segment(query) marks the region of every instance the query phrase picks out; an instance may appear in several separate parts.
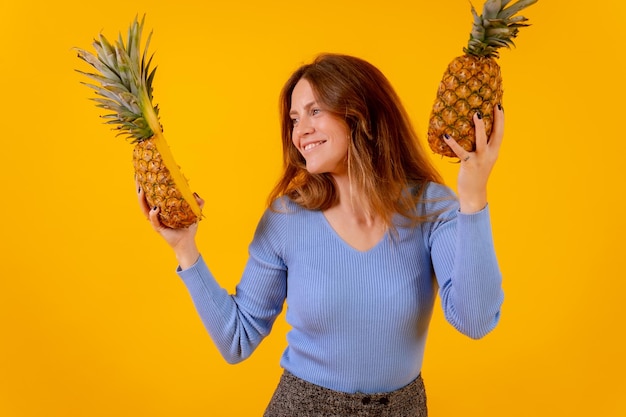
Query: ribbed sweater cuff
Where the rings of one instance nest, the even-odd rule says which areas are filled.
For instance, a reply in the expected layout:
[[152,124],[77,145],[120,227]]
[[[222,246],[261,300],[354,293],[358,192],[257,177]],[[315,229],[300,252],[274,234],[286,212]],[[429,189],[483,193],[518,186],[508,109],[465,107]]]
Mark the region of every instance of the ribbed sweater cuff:
[[490,216],[489,205],[487,204],[483,209],[477,212],[468,214],[458,211],[457,216],[458,225],[471,228],[479,228],[482,230],[485,226],[486,223],[489,227],[488,231],[491,232],[490,223]]
[[202,256],[201,255],[193,266],[183,270],[178,265],[176,272],[191,292],[192,294],[196,293],[194,290],[201,287],[210,294],[216,294],[223,291],[211,273]]

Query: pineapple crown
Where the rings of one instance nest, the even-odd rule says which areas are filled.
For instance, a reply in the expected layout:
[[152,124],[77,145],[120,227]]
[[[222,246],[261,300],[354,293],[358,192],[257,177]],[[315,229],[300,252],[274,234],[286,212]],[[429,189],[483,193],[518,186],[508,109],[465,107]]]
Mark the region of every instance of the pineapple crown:
[[128,31],[127,41],[125,44],[121,34],[115,44],[111,44],[101,33],[93,44],[96,51],[96,55],[76,47],[78,57],[96,69],[99,73],[91,73],[75,70],[101,84],[97,85],[84,82],[81,83],[93,89],[99,97],[91,99],[96,102],[96,106],[112,112],[101,117],[107,120],[106,124],[115,125],[114,129],[121,131],[116,136],[127,135],[134,144],[150,138],[161,128],[158,118],[158,106],[152,106],[152,83],[157,68],[150,70],[152,56],[147,57],[147,52],[152,33],[148,36],[143,53],[140,53],[140,41],[145,18],[145,14],[140,23],[136,17]]
[[483,9],[483,13],[479,16],[472,5],[471,9],[474,19],[473,25],[468,44],[468,46],[462,50],[467,54],[481,56],[498,58],[499,54],[498,49],[502,47],[509,47],[514,46],[513,38],[517,36],[519,29],[530,25],[525,23],[528,19],[522,16],[513,16],[523,9],[537,2],[539,0],[520,0],[506,7],[512,0],[486,0]]

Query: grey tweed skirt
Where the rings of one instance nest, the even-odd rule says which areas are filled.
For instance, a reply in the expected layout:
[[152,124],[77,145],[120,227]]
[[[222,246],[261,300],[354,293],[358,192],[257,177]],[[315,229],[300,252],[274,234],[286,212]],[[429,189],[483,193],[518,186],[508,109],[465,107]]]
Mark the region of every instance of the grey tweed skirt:
[[427,408],[424,384],[420,374],[413,382],[395,391],[384,393],[369,394],[357,393],[353,394],[340,392],[325,388],[305,381],[286,371],[282,376],[263,417],[349,417],[353,416],[364,417],[427,417]]

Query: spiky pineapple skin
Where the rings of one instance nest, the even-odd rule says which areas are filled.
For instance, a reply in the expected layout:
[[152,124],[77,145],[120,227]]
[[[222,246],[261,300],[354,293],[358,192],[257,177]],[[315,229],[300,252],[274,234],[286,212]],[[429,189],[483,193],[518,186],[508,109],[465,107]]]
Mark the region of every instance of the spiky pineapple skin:
[[133,164],[137,181],[144,192],[149,207],[160,207],[159,218],[164,226],[175,229],[185,228],[195,223],[198,219],[176,185],[153,140],[149,139],[137,143],[133,150]]
[[453,138],[467,151],[475,151],[475,129],[472,117],[476,112],[480,112],[484,121],[488,138],[493,127],[493,111],[495,106],[502,103],[503,93],[501,71],[495,58],[466,54],[455,58],[450,62],[440,82],[429,120],[428,133],[428,142],[431,149],[437,154],[448,157],[457,157],[445,141],[444,134],[448,134]]

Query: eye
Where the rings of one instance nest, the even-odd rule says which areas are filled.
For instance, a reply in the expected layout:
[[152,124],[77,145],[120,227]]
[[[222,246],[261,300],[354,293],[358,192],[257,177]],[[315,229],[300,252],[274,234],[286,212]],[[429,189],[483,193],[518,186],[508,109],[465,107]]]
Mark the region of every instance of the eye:
[[311,114],[314,115],[316,115],[320,113],[321,113],[322,110],[318,108],[314,108],[311,110]]
[[292,126],[296,126],[299,120],[298,118],[291,118],[291,120]]

